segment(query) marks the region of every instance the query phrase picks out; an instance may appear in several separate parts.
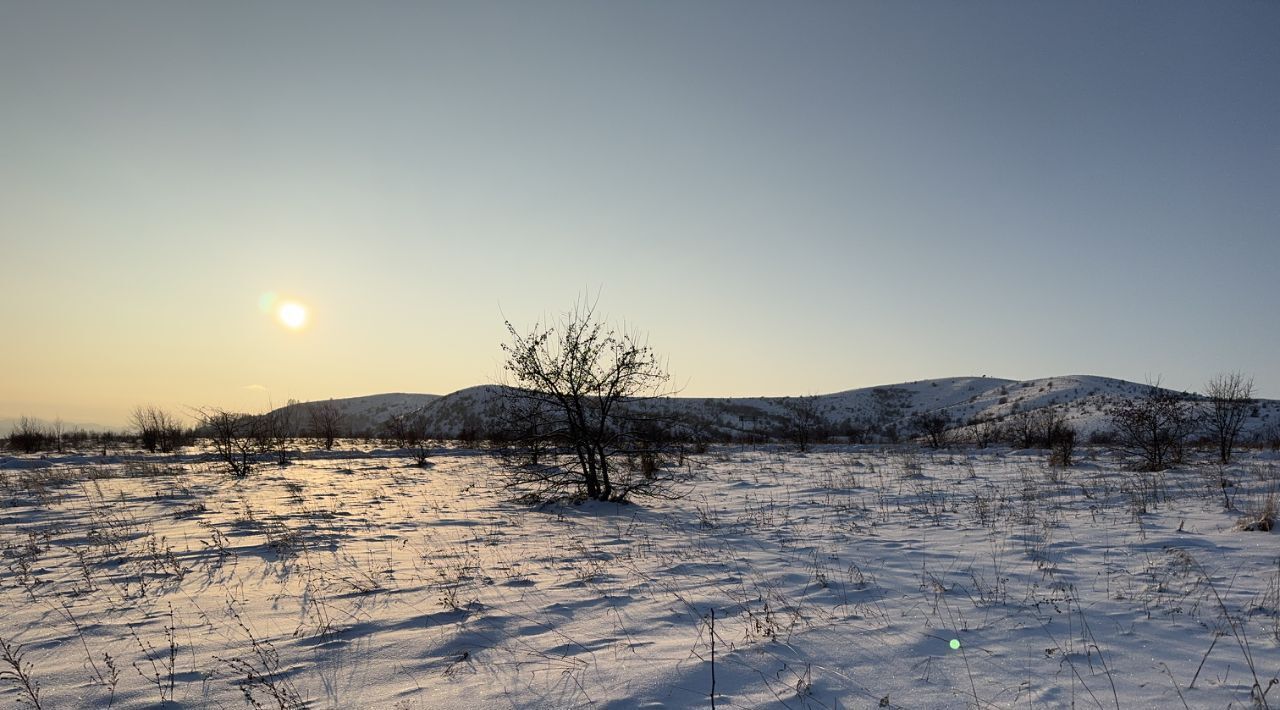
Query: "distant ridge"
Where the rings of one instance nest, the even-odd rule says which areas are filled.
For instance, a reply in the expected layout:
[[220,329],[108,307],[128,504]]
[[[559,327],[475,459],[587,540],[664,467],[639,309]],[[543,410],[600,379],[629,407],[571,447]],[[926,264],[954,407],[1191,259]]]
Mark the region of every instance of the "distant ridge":
[[375,432],[388,420],[395,416],[408,414],[421,411],[442,396],[433,394],[397,393],[378,394],[303,403],[295,406],[302,409],[304,416],[307,409],[320,402],[332,402],[340,411],[346,428],[355,432]]
[[[1025,380],[970,376],[921,380],[854,389],[824,395],[777,397],[669,397],[640,403],[645,410],[678,419],[714,438],[747,438],[770,435],[789,425],[798,404],[813,408],[825,428],[841,438],[873,430],[882,435],[906,434],[913,417],[926,412],[944,412],[958,430],[981,421],[1003,421],[1020,413],[1050,410],[1062,416],[1084,436],[1108,428],[1107,408],[1114,402],[1141,396],[1149,385],[1095,375],[1068,375]],[[423,416],[440,436],[456,436],[468,429],[486,430],[497,423],[504,387],[497,385],[477,385],[445,395],[394,393],[331,400],[341,411],[348,429],[359,434],[376,434],[391,417],[408,415]],[[1246,436],[1280,424],[1280,401],[1259,399],[1255,414],[1245,423]],[[317,403],[294,405],[305,410]]]

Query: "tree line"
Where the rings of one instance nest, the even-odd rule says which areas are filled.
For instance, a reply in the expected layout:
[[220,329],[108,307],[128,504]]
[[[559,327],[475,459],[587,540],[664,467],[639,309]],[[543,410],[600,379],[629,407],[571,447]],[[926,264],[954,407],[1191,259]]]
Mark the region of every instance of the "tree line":
[[[355,431],[334,401],[290,402],[284,407],[264,414],[239,413],[217,408],[194,409],[187,418],[153,404],[134,407],[126,430],[92,431],[21,416],[3,442],[10,451],[23,453],[135,449],[167,454],[205,439],[233,444],[244,455],[276,454],[306,444],[331,451],[341,438],[415,452],[424,462],[433,440],[460,440],[465,444],[526,447],[532,461],[563,437],[560,426],[581,427],[586,409],[561,423],[554,419],[557,401],[534,388],[513,385],[501,405],[480,415],[469,414],[460,426],[445,426],[424,411],[395,414],[371,430]],[[781,413],[764,422],[753,412],[747,426],[734,430],[689,412],[672,412],[655,397],[638,397],[633,394],[621,397],[603,414],[617,430],[609,434],[633,451],[679,447],[695,452],[712,443],[785,443],[803,451],[817,444],[915,442],[933,448],[963,445],[981,448],[997,444],[1026,449],[1047,449],[1068,463],[1079,436],[1061,408],[1050,407],[1016,412],[997,418],[959,420],[938,409],[903,418],[901,408],[888,409],[884,420],[867,422],[835,421],[821,413],[816,396],[777,399]],[[1218,461],[1227,463],[1240,445],[1280,447],[1280,427],[1261,430],[1245,441],[1244,423],[1259,414],[1251,380],[1238,372],[1213,377],[1202,394],[1177,393],[1152,383],[1136,396],[1113,400],[1106,413],[1107,428],[1092,432],[1083,443],[1112,446],[1132,454],[1150,469],[1184,462],[1189,446],[1214,448]]]
[[[737,431],[662,404],[672,394],[665,365],[640,333],[613,329],[596,315],[594,305],[580,301],[560,318],[522,331],[507,321],[508,341],[503,344],[505,380],[500,404],[483,416],[469,415],[459,431],[447,431],[423,410],[388,417],[377,431],[363,433],[365,439],[408,452],[424,467],[439,439],[460,438],[471,445],[484,441],[522,460],[512,477],[513,484],[535,493],[558,494],[570,488],[588,498],[614,500],[669,491],[673,479],[664,463],[715,442],[737,439],[753,443],[786,442],[803,451],[819,443],[897,443],[907,439],[936,449],[960,443],[984,447],[1000,442],[1014,447],[1049,449],[1054,464],[1070,466],[1079,435],[1062,410],[1051,407],[1013,413],[998,419],[955,421],[945,409],[910,415],[910,393],[891,387],[872,390],[872,422],[832,422],[820,409],[818,397],[781,398],[762,423],[759,410],[739,411],[744,425]],[[265,457],[285,464],[298,450],[300,439],[327,450],[353,434],[335,401],[292,402],[263,414],[240,413],[214,407],[193,409],[188,420],[155,405],[140,405],[131,412],[128,431],[122,433],[70,431],[59,420],[49,425],[23,416],[6,439],[9,450],[27,453],[96,447],[104,450],[132,445],[153,453],[167,453],[201,442],[236,475],[245,476]],[[1228,463],[1239,446],[1246,419],[1258,413],[1252,380],[1239,373],[1226,373],[1210,380],[1203,395],[1171,392],[1152,382],[1136,397],[1118,399],[1107,410],[1109,429],[1091,434],[1089,443],[1109,445],[1135,458],[1143,469],[1159,470],[1184,461],[1189,444],[1212,444],[1220,463]],[[1268,443],[1280,447],[1280,432],[1273,432]]]

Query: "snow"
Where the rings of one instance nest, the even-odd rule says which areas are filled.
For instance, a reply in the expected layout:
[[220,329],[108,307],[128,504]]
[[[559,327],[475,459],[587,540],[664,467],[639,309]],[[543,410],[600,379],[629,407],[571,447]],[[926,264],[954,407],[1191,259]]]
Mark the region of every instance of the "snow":
[[[1050,410],[1064,417],[1083,438],[1110,428],[1108,410],[1118,399],[1139,397],[1147,391],[1147,385],[1094,375],[1067,375],[1020,381],[990,377],[951,377],[864,388],[811,397],[817,414],[834,430],[843,432],[846,427],[912,432],[912,417],[927,412],[943,412],[958,426],[982,420],[1002,421],[1015,414]],[[500,424],[503,387],[483,384],[444,395],[387,394],[333,401],[343,415],[345,428],[359,435],[376,433],[384,422],[395,415],[422,414],[438,434],[457,436],[470,424],[483,430]],[[667,397],[635,404],[651,411],[660,411],[700,427],[712,439],[741,439],[752,434],[772,434],[789,429],[797,397],[737,397],[731,398]],[[1246,419],[1242,433],[1246,439],[1261,436],[1280,419],[1280,401],[1260,399],[1258,415]]]
[[0,469],[6,469],[23,470],[47,468],[53,467],[53,463],[44,459],[11,457],[0,456]]
[[[103,463],[85,457],[50,457],[38,468],[7,463],[0,473],[1,638],[23,645],[22,658],[50,707],[238,707],[248,694],[266,707],[363,708],[673,708],[710,706],[713,637],[716,707],[1204,707],[1249,706],[1254,673],[1264,690],[1280,670],[1280,560],[1273,533],[1241,531],[1242,510],[1261,507],[1280,479],[1276,457],[1250,452],[1230,467],[1192,464],[1159,475],[1131,473],[1103,452],[1085,450],[1076,468],[1050,469],[1043,452],[834,448],[804,454],[770,448],[717,448],[678,464],[692,484],[686,497],[633,504],[520,505],[503,485],[501,460],[484,452],[442,449],[427,468],[391,451],[304,455],[285,467],[264,464],[247,479],[233,479],[199,456],[146,457]],[[1220,475],[1228,480],[1234,510],[1225,509]],[[13,703],[19,692],[6,682],[0,698]]]
[[323,400],[295,405],[305,411],[302,420],[306,419],[305,412],[309,407],[328,402],[333,404],[341,414],[345,428],[353,432],[376,431],[381,424],[394,416],[405,415],[422,410],[441,397],[437,394],[387,393],[381,394],[330,400]]

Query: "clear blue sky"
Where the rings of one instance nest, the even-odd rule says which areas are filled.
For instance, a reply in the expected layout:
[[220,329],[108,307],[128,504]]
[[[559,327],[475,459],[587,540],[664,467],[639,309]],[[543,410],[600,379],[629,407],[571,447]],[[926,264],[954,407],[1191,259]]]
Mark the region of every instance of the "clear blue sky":
[[[523,325],[599,290],[601,311],[647,332],[687,395],[803,394],[963,373],[1015,378],[1094,373],[1194,389],[1224,369],[1253,374],[1263,396],[1280,396],[1280,2],[596,2],[320,3],[22,2],[0,1],[0,228],[5,264],[0,290],[6,336],[0,355],[0,413],[116,423],[138,402],[260,409],[272,401],[404,391],[441,393],[491,380],[500,370],[503,315]],[[258,308],[268,291],[307,305],[309,324],[291,332]]]

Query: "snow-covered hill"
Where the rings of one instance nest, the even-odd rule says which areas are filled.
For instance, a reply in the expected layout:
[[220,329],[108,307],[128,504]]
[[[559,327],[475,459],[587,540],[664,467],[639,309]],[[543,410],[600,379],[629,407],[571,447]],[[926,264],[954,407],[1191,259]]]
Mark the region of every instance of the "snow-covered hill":
[[[694,397],[669,397],[637,403],[644,411],[682,422],[690,433],[710,439],[766,439],[788,430],[798,418],[808,413],[824,433],[841,437],[894,438],[912,433],[912,419],[924,413],[944,413],[958,430],[983,421],[1004,422],[1011,416],[1053,410],[1085,435],[1108,428],[1107,408],[1119,400],[1143,396],[1149,385],[1095,375],[1069,375],[1020,381],[991,377],[956,377],[915,381],[811,396],[706,398]],[[394,416],[423,416],[433,432],[446,436],[491,430],[500,420],[503,388],[497,385],[480,385],[442,396],[398,393],[330,400],[341,411],[346,430],[358,434],[375,434]],[[1280,425],[1280,400],[1258,400],[1256,409],[1245,423],[1246,436]],[[296,405],[305,409],[318,403]]]
[[344,431],[355,434],[374,433],[388,420],[395,416],[409,414],[419,411],[441,396],[432,394],[388,393],[339,399],[323,400],[292,405],[297,411],[294,419],[305,427],[310,409],[323,404],[332,404],[339,411]]

